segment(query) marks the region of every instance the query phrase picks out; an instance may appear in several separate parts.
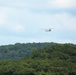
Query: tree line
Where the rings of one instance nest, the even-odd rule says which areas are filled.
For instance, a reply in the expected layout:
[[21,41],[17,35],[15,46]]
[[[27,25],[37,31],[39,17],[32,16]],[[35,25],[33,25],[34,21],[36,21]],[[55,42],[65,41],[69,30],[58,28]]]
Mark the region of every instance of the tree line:
[[[63,44],[49,43],[43,47],[39,46],[39,48],[34,47],[36,48],[31,47],[33,48],[29,56],[25,56],[17,60],[10,60],[12,59],[4,60],[0,60],[0,75],[76,75],[76,45],[72,44]],[[39,45],[41,45],[40,43]]]

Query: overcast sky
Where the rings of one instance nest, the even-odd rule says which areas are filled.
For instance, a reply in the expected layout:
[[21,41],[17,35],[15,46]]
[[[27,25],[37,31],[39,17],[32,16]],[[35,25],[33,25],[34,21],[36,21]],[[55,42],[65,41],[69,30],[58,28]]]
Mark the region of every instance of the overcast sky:
[[[17,43],[17,42],[21,43],[36,42],[48,42],[65,43],[75,43],[76,45],[76,0],[0,0],[0,45],[4,45]],[[43,30],[42,29],[46,28],[44,29],[49,28],[55,28],[50,32],[46,32]]]

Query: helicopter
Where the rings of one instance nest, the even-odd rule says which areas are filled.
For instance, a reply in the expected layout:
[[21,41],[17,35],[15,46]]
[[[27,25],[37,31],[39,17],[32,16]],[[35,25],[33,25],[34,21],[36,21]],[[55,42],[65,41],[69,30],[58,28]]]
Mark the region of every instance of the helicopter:
[[47,28],[49,29],[42,29],[45,30],[46,32],[50,32],[53,31],[51,30],[55,28]]

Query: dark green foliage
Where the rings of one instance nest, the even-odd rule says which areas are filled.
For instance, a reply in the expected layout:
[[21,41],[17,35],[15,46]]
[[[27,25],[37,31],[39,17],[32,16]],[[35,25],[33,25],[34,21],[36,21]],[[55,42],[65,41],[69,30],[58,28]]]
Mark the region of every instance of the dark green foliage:
[[[17,54],[21,53],[20,49],[21,51],[22,49],[22,55],[24,52],[28,52],[28,56],[26,57],[27,56],[23,56],[25,57],[21,56],[22,57],[24,58],[17,60],[0,60],[0,75],[76,75],[76,45],[72,44],[62,44],[46,43],[35,43],[31,44],[33,43],[23,44],[18,43],[14,45],[2,46],[0,47],[0,52],[6,54],[8,53],[10,56],[12,53],[12,57],[16,56],[15,55],[15,53],[13,53],[15,52],[11,53],[11,51],[19,51]],[[28,51],[24,48],[26,48],[30,51]],[[2,48],[3,51],[1,51]],[[9,54],[10,52],[11,54]]]
[[[28,43],[26,44],[22,43],[24,44],[17,43],[14,45],[10,45],[0,46],[0,59],[17,59],[21,58],[25,56],[29,56],[31,54],[32,50],[33,50],[37,49],[42,48],[48,45],[50,43]],[[52,43],[51,42],[51,44],[52,44]]]

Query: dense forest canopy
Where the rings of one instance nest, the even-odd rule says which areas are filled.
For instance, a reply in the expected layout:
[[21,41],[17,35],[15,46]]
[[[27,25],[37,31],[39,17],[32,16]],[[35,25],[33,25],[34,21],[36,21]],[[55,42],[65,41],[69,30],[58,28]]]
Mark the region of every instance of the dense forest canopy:
[[[0,46],[0,60],[1,58],[0,63],[0,75],[76,75],[76,45],[74,44],[69,44],[71,43],[66,44],[50,43],[29,43],[25,44],[17,43],[14,45],[12,45]],[[14,60],[11,60],[12,59]]]
[[0,46],[0,59],[18,59],[25,56],[29,56],[30,55],[32,50],[42,48],[48,45],[52,45],[56,43],[28,43],[24,44],[26,43],[20,44],[22,43],[17,43],[13,45],[6,45]]

